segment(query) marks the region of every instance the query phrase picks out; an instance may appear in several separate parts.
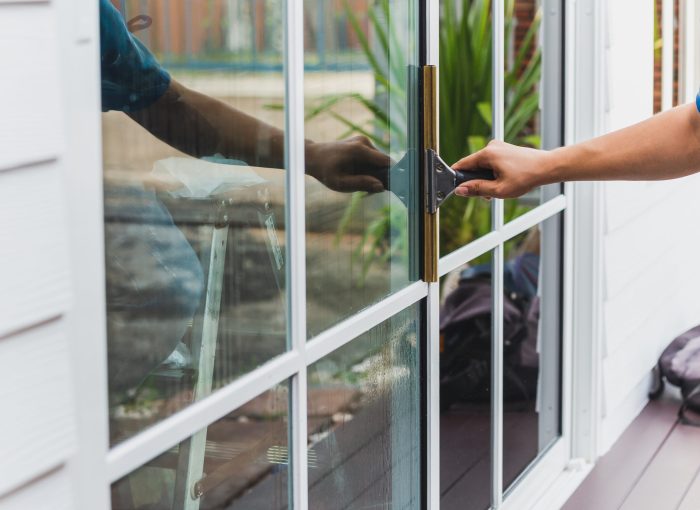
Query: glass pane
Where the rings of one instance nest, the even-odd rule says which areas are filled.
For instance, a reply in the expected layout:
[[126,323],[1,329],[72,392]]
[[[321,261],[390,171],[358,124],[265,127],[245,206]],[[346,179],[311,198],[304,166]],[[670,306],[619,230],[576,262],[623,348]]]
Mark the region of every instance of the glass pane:
[[418,354],[420,305],[414,305],[310,366],[308,372],[309,396],[308,420],[309,434],[309,508],[315,510],[337,509],[392,508],[401,509],[420,508],[420,402]]
[[106,284],[111,432],[112,444],[121,441],[286,350],[284,282],[284,81],[282,71],[283,4],[282,0],[192,2],[185,0],[164,2],[123,1],[117,10],[108,0],[100,0],[105,218]]
[[[440,154],[445,161],[450,164],[486,146],[492,135],[491,105],[492,101],[492,37],[491,4],[490,0],[440,0],[441,11],[440,26],[440,64],[439,68],[440,94]],[[475,239],[491,232],[491,208],[489,203],[483,200],[451,196],[440,208],[440,255],[446,255]]]
[[352,0],[345,1],[305,0],[305,39],[307,72],[305,76],[306,136],[311,140],[306,149],[307,179],[306,194],[308,331],[310,337],[416,280],[418,207],[417,110],[419,103],[417,83],[418,47],[418,1]]
[[547,449],[560,434],[561,390],[561,215],[557,215],[505,244],[504,289],[504,394],[503,478],[505,488],[541,453]]
[[490,449],[491,439],[492,295],[492,251],[477,259],[447,274],[441,279],[440,340],[440,462],[441,508],[445,510],[484,510],[490,506],[491,465]]
[[240,408],[210,425],[184,442],[114,483],[111,488],[112,510],[180,510],[184,508],[247,510],[273,510],[289,508],[288,431],[288,385],[284,384],[276,387],[253,399]]
[[[554,55],[560,55],[562,44],[551,26],[547,46],[541,46],[545,20],[542,16],[542,3],[534,0],[505,0],[505,92],[504,137],[507,142],[526,147],[551,149],[561,145],[562,140],[561,111],[563,100],[561,93],[563,85],[563,74],[550,72],[546,79],[550,81],[559,79],[560,83],[550,83],[550,94],[560,98],[559,103],[549,101],[553,111],[545,115],[543,110],[546,106],[542,85],[544,64],[543,59],[545,52],[550,52]],[[530,210],[561,192],[561,185],[552,185],[537,188],[518,198],[504,200],[504,221],[508,222]],[[556,56],[548,60],[553,63]]]

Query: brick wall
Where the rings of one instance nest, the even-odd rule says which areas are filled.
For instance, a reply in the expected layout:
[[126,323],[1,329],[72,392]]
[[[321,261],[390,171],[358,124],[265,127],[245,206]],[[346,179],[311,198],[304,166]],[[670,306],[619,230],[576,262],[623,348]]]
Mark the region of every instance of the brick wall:
[[[675,107],[679,102],[679,8],[679,0],[674,0],[674,33],[673,72],[673,99],[672,103]],[[662,49],[660,48],[655,52],[654,61],[654,95],[653,99],[654,113],[661,112],[662,92],[662,81],[661,77],[662,71]],[[655,13],[659,32],[657,37],[663,37],[662,22],[662,0],[655,0]]]

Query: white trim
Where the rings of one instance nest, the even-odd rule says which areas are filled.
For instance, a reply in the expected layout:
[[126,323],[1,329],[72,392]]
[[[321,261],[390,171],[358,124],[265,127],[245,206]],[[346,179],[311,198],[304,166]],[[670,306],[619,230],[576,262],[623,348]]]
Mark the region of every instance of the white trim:
[[694,101],[697,93],[698,85],[696,78],[696,70],[699,66],[696,65],[698,53],[696,49],[697,39],[696,32],[697,28],[696,9],[696,0],[681,0],[679,16],[679,75],[680,79],[679,88],[679,101],[681,103]]
[[[571,378],[570,412],[572,450],[570,455],[592,462],[596,460],[597,452],[601,392],[599,376],[599,357],[601,324],[597,304],[601,303],[600,260],[600,237],[602,230],[602,215],[599,209],[599,183],[577,183],[566,185],[572,198],[571,217],[567,234],[571,236],[571,267],[576,269],[570,276],[572,290],[570,323],[571,327]],[[567,44],[572,52],[566,64],[573,76],[572,95],[566,99],[567,116],[573,120],[566,135],[568,144],[591,138],[601,133],[604,123],[605,71],[602,56],[604,52],[605,4],[604,0],[579,0],[575,3],[572,23],[574,27]]]
[[572,460],[559,474],[554,480],[552,480],[549,486],[536,502],[531,507],[521,507],[525,510],[550,510],[562,508],[578,487],[588,475],[593,468],[593,464]]
[[492,277],[492,307],[491,391],[491,504],[494,509],[498,509],[502,507],[503,493],[503,396],[503,291],[504,244],[499,244],[494,251]]
[[429,510],[439,510],[441,493],[440,488],[440,423],[441,419],[440,404],[440,283],[429,284],[427,303],[427,326],[426,330],[428,334],[427,343],[427,402],[428,416],[426,421],[428,442],[427,447],[427,501]]
[[290,391],[289,440],[292,507],[297,510],[308,510],[308,472],[307,389],[306,352],[307,330],[306,283],[305,166],[304,53],[304,24],[302,3],[286,0],[285,4],[285,88],[286,92],[285,161],[287,170],[286,179],[286,220],[287,264],[286,269],[287,291],[287,343],[300,360],[297,373],[291,380]]
[[573,285],[576,290],[573,300],[573,318],[572,347],[574,363],[573,370],[574,375],[572,397],[572,456],[584,458],[589,462],[594,462],[597,456],[600,422],[601,396],[599,368],[600,363],[599,348],[600,343],[597,308],[600,286],[596,284],[599,258],[594,255],[597,251],[593,244],[598,244],[594,224],[598,223],[594,213],[597,191],[593,184],[577,186],[575,192],[577,205],[573,212],[574,218],[574,263],[576,270],[573,276]]
[[499,244],[504,243],[515,236],[519,235],[540,223],[564,210],[567,206],[567,196],[559,195],[501,227],[487,234],[441,258],[439,262],[438,271],[439,276],[443,276],[464,264],[485,253],[496,248]]
[[503,226],[501,232],[504,238],[504,242],[526,231],[549,218],[554,216],[566,208],[567,197],[564,195],[559,195],[532,210],[531,210]]
[[458,268],[464,264],[489,251],[494,249],[498,244],[502,242],[502,236],[500,231],[493,231],[464,246],[441,258],[438,264],[438,273],[440,277],[445,275]]
[[[501,507],[503,499],[503,329],[504,246],[502,242],[494,248],[492,263],[492,311],[491,388],[491,505],[495,510]],[[493,138],[497,140],[504,140],[505,88],[504,84],[505,64],[505,0],[493,0],[492,5],[492,44],[493,50],[492,73],[493,94],[492,101],[493,116],[492,120]],[[492,229],[502,231],[504,220],[504,209],[503,200],[497,199],[492,202]]]
[[574,277],[573,212],[573,191],[574,185],[567,182],[564,186],[564,193],[570,198],[567,209],[563,215],[563,222],[562,285],[562,312],[561,324],[562,334],[561,357],[562,361],[561,372],[562,383],[561,394],[561,432],[566,441],[567,449],[567,459],[571,457],[573,435],[572,430],[573,368],[574,364],[573,355],[573,326]]
[[440,4],[439,0],[426,0],[426,51],[426,65],[439,65],[439,44],[440,22]]
[[395,315],[428,295],[428,284],[422,281],[418,281],[354,315],[310,340],[306,346],[306,363],[309,365],[320,359]]
[[502,510],[522,510],[531,507],[547,490],[566,467],[568,460],[568,447],[566,438],[559,438],[544,455],[535,459],[532,464],[505,494],[502,506]]
[[107,475],[109,483],[116,481],[189,437],[270,388],[287,380],[296,373],[305,369],[302,358],[297,352],[291,351],[276,358],[250,373],[243,376],[202,400],[194,403],[182,410],[145,430],[132,438],[112,448],[107,455]]
[[74,2],[54,2],[60,48],[56,53],[61,71],[61,102],[67,115],[63,115],[65,151],[59,161],[63,168],[66,217],[68,227],[73,298],[72,309],[66,316],[74,377],[75,412],[78,450],[68,464],[73,504],[78,509],[110,509],[110,497],[105,460],[108,449],[107,359],[103,221],[102,162],[101,148],[99,24],[98,3],[90,0]]

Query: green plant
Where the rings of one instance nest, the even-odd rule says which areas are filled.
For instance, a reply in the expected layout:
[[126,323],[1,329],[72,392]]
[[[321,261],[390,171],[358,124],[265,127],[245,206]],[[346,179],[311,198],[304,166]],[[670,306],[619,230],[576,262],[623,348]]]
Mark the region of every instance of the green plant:
[[[439,67],[440,97],[440,154],[449,163],[484,147],[492,134],[492,53],[491,0],[441,0],[440,63]],[[406,101],[407,95],[406,48],[402,48],[391,20],[389,0],[378,0],[366,13],[377,42],[371,45],[355,12],[345,3],[346,13],[373,73],[376,85],[375,97],[370,99],[357,94],[336,95],[327,97],[307,112],[307,121],[321,114],[329,114],[348,128],[342,137],[358,133],[369,137],[376,146],[388,152],[391,147],[407,147],[406,130],[407,120]],[[538,83],[541,75],[541,51],[536,42],[540,24],[539,11],[527,31],[517,51],[508,62],[505,71],[505,141],[539,148],[541,139],[531,130],[539,107]],[[447,253],[490,231],[490,204],[481,200],[450,199],[440,208],[440,252]],[[397,215],[387,206],[378,218],[367,227],[357,253],[362,254],[365,272],[374,261],[395,256],[407,256],[408,240],[404,229],[395,226],[406,215]],[[343,100],[355,101],[372,113],[372,120],[363,126],[334,111],[333,107]],[[506,0],[505,41],[511,41],[515,31],[514,0]],[[360,205],[363,195],[355,195],[338,230],[337,240],[341,237],[353,212]],[[514,200],[505,202],[505,220],[521,214],[527,208]]]
[[[442,9],[440,39],[440,152],[445,160],[450,162],[484,148],[492,134],[492,70],[492,35],[490,19],[491,0],[441,0]],[[507,64],[504,77],[506,103],[504,139],[510,143],[539,147],[540,139],[530,129],[539,107],[539,95],[537,87],[541,74],[541,51],[536,42],[540,24],[539,11],[527,31],[517,52]],[[451,199],[440,208],[440,253],[447,253],[490,231],[490,203],[478,200]],[[515,28],[514,0],[505,0],[505,37],[507,42],[512,40]],[[521,214],[527,208],[512,200],[504,203],[505,221]]]

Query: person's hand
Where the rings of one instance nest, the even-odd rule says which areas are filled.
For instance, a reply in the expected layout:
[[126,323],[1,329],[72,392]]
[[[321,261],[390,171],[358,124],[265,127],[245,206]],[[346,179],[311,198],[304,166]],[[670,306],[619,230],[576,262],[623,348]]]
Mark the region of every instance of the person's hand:
[[386,189],[388,169],[392,159],[375,148],[365,136],[357,136],[346,140],[336,142],[320,143],[308,142],[306,146],[306,173],[316,178],[329,188],[336,191],[347,192],[355,191],[380,192]]
[[494,181],[482,180],[474,180],[463,183],[455,190],[455,194],[466,197],[477,196],[488,198],[514,198],[522,195],[540,185],[547,183],[553,166],[553,153],[545,151],[515,146],[504,142],[496,141],[491,141],[487,147],[458,161],[452,167],[456,170],[467,171],[472,169],[481,168],[491,169],[495,177]]

